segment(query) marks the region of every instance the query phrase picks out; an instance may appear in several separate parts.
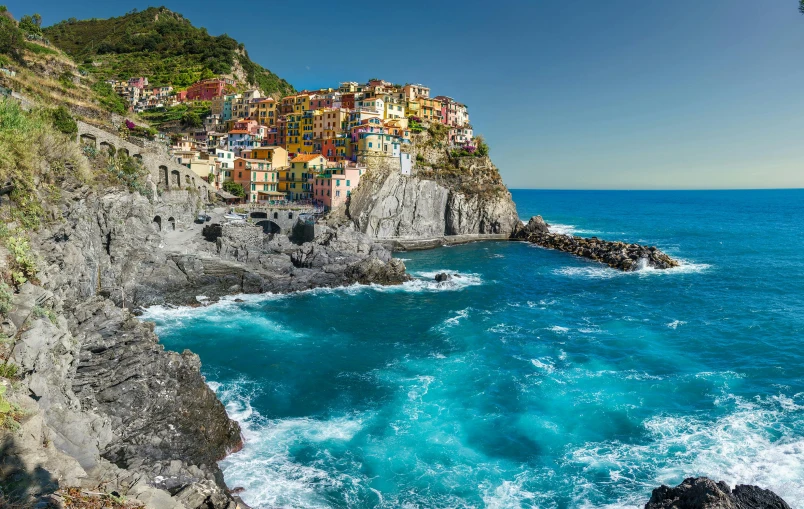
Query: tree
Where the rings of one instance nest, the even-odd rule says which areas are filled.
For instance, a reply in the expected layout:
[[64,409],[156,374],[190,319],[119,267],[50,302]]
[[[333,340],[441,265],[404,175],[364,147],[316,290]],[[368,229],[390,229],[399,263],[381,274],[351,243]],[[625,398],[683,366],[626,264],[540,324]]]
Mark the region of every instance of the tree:
[[800,13],[804,14],[804,0],[799,0],[800,2],[799,9]]
[[222,186],[223,190],[233,195],[241,198],[245,196],[245,192],[243,188],[240,184],[233,181],[225,181]]
[[474,138],[475,146],[477,147],[476,154],[479,156],[484,157],[488,156],[489,152],[489,147],[485,141],[484,137],[481,135],[479,135]]
[[190,111],[183,113],[182,120],[182,124],[188,127],[195,128],[201,127],[203,125],[200,117],[197,113]]
[[201,72],[201,74],[200,79],[203,80],[215,78],[215,74],[210,69],[206,68]]
[[25,32],[35,35],[42,35],[41,24],[41,17],[39,14],[35,14],[32,16],[28,15],[21,17],[19,24],[19,28]]
[[8,55],[18,61],[21,61],[21,52],[25,42],[22,34],[17,28],[13,20],[5,16],[0,15],[0,53]]

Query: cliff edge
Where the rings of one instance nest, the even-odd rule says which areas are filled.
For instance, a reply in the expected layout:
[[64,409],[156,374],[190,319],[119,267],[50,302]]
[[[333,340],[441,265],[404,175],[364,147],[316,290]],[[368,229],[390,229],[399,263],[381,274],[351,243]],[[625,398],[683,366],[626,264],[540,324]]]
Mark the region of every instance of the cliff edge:
[[448,146],[445,126],[434,124],[412,136],[412,144],[408,147],[411,159],[416,162],[410,175],[401,174],[398,165],[389,164],[381,159],[366,158],[363,162],[368,166],[368,172],[351,196],[345,212],[360,231],[375,239],[399,241],[404,247],[408,242],[464,235],[487,235],[510,236],[520,223],[515,204],[498,171],[487,154],[461,152]]

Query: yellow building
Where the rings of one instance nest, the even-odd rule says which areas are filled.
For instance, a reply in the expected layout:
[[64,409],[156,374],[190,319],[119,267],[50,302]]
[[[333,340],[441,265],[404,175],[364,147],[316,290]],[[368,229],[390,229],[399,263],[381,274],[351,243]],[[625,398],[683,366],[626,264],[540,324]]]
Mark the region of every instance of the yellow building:
[[271,98],[266,98],[257,102],[256,119],[261,125],[269,127],[275,127],[277,116],[277,102]]
[[425,120],[441,122],[442,112],[442,105],[441,101],[429,98],[419,97],[417,101],[420,107],[420,112],[418,116]]
[[312,198],[312,180],[315,175],[323,171],[326,167],[327,159],[319,154],[303,154],[297,156],[290,161],[290,167],[279,172],[279,191],[286,193],[288,199],[293,201],[304,200],[308,200]]
[[286,115],[286,121],[284,125],[285,130],[284,137],[286,149],[290,155],[300,154],[303,146],[303,141],[301,129],[301,119],[303,115],[294,113],[290,113]]
[[249,159],[269,161],[271,163],[271,167],[275,169],[285,168],[289,166],[288,152],[284,148],[276,146],[270,146],[268,147],[256,147],[250,150],[244,152],[244,157]]
[[383,119],[400,119],[406,117],[405,103],[395,97],[389,96],[385,96],[384,101],[384,106]]

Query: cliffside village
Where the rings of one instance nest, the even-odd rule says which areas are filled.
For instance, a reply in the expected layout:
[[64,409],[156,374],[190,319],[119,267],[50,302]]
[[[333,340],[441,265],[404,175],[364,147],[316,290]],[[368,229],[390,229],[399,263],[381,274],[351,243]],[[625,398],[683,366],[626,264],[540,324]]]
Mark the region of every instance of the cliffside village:
[[209,104],[212,113],[203,120],[204,128],[174,140],[171,150],[173,158],[213,185],[225,199],[234,201],[231,182],[240,185],[245,192],[242,200],[254,204],[269,204],[285,202],[310,202],[327,209],[336,207],[345,202],[366,171],[365,161],[379,158],[391,163],[404,174],[410,175],[414,162],[408,149],[412,133],[421,130],[421,122],[437,122],[447,127],[449,145],[472,149],[473,133],[466,106],[447,96],[430,97],[430,88],[417,84],[395,85],[382,80],[371,80],[367,83],[345,82],[338,87],[302,92],[279,99],[263,97],[258,89],[233,94],[235,82],[220,78],[202,80],[181,91],[175,91],[170,87],[149,88],[147,78],[137,77],[124,82],[108,81],[127,100],[132,110],[138,112],[186,103]]

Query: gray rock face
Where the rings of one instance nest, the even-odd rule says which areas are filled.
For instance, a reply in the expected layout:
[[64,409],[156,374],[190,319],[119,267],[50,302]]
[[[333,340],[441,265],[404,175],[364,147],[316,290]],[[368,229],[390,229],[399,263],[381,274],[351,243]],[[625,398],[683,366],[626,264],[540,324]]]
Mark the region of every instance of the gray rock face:
[[498,197],[485,197],[479,194],[469,195],[450,189],[433,180],[405,176],[393,171],[379,169],[369,171],[351,197],[348,209],[348,215],[360,231],[374,239],[428,239],[451,235],[470,234],[511,233],[519,222],[515,206],[509,194]]
[[685,479],[681,484],[673,488],[664,485],[658,488],[654,489],[649,502],[645,505],[645,509],[790,509],[789,505],[771,491],[762,489],[755,486],[739,485],[733,490],[724,482],[715,482],[705,477]]
[[[153,204],[138,194],[118,192],[98,196],[86,188],[63,189],[61,219],[32,234],[31,243],[39,258],[41,286],[28,285],[15,297],[14,308],[2,325],[4,331],[21,331],[11,359],[21,367],[21,394],[31,393],[49,442],[57,453],[71,460],[63,467],[55,454],[37,468],[67,471],[82,483],[101,482],[162,508],[233,509],[237,501],[228,492],[216,462],[242,445],[240,431],[200,375],[200,360],[188,350],[181,354],[164,351],[150,325],[135,320],[127,309],[156,304],[197,304],[196,295],[207,295],[211,300],[236,293],[283,292],[356,283],[396,284],[407,280],[404,264],[353,227],[323,228],[310,243],[292,244],[285,235],[263,235],[261,227],[224,227],[208,234],[212,242],[190,229],[199,207],[198,198],[187,192],[165,194]],[[39,307],[47,310],[52,319],[32,314]],[[29,447],[25,443],[13,441],[14,452]]]

